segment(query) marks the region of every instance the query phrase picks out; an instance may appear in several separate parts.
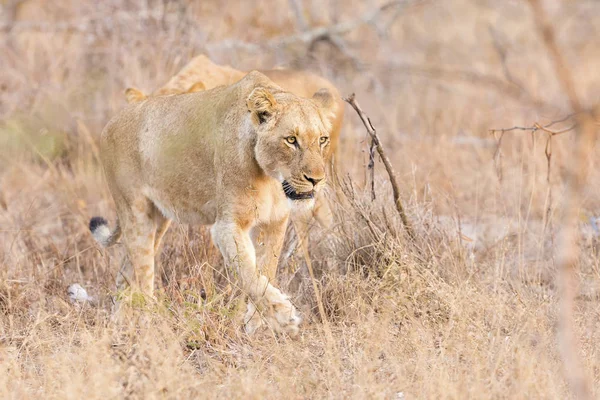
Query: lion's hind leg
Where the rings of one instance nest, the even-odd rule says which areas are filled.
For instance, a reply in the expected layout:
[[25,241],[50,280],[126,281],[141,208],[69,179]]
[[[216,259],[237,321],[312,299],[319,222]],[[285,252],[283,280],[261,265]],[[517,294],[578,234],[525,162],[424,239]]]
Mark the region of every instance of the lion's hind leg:
[[162,237],[168,226],[164,218],[159,212],[151,201],[146,198],[140,198],[124,206],[118,208],[118,214],[127,254],[127,259],[117,277],[117,287],[120,292],[131,285],[134,291],[138,290],[152,298],[154,291],[154,279],[155,269],[154,265],[155,251],[161,239],[157,237],[157,233]]

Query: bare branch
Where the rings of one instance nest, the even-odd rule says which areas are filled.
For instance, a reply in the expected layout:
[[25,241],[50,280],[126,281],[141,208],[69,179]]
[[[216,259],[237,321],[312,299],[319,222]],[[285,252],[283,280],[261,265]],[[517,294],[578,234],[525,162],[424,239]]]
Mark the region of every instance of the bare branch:
[[492,132],[495,136],[496,132],[500,132],[500,136],[497,140],[497,144],[493,155],[494,165],[499,181],[503,181],[502,162],[502,141],[504,137],[504,131],[494,131]]
[[309,255],[308,248],[306,241],[301,240],[300,246],[303,252],[303,254],[311,280],[312,285],[322,323],[324,328],[327,342],[330,350],[336,349],[336,345],[333,336],[331,328],[323,305],[322,296],[320,291],[319,286],[314,274],[314,269],[313,269],[311,260]]
[[529,131],[533,133],[539,130],[543,131],[553,136],[568,132],[573,130],[577,127],[577,123],[574,123],[562,129],[554,130],[548,129],[558,123],[564,122],[575,117],[576,115],[574,112],[558,120],[551,121],[549,124],[542,125],[536,122],[531,126],[514,126],[510,128],[502,128],[490,129],[490,133],[494,134],[497,132],[504,133],[518,130],[521,131]]
[[371,24],[380,18],[382,14],[391,9],[397,9],[420,4],[426,2],[426,0],[397,0],[386,3],[378,8],[358,18],[351,20],[342,22],[329,26],[310,29],[300,33],[288,36],[280,36],[260,44],[247,42],[236,40],[227,40],[207,46],[210,51],[222,49],[232,50],[241,49],[251,52],[257,51],[263,49],[275,49],[288,47],[292,45],[300,43],[309,45],[313,42],[324,38],[344,35],[363,25]]
[[353,107],[359,116],[371,138],[387,171],[392,188],[395,205],[402,221],[406,232],[412,241],[416,241],[416,236],[401,201],[399,187],[395,172],[390,162],[385,153],[375,129],[370,120],[361,109],[355,98],[355,93],[344,99],[347,102]]
[[562,225],[558,246],[558,274],[557,279],[560,292],[559,346],[563,361],[563,368],[565,376],[576,398],[585,399],[593,399],[591,387],[580,356],[579,340],[575,331],[574,309],[577,273],[577,263],[580,249],[577,228],[578,217],[582,202],[581,194],[584,188],[588,170],[590,152],[593,148],[596,135],[596,127],[591,113],[585,111],[579,99],[571,73],[565,60],[556,42],[554,31],[539,0],[528,0],[534,15],[535,25],[552,60],[556,75],[568,98],[573,112],[576,113],[576,128],[577,142],[574,156],[570,158],[571,164],[567,181],[567,188]]
[[557,131],[555,130],[551,130],[546,127],[540,125],[536,123],[535,126],[537,129],[542,130],[547,133],[548,133],[553,136],[572,131],[573,130],[577,127],[576,123],[569,126],[563,129]]
[[548,187],[548,205],[546,211],[546,225],[550,222],[550,214],[552,207],[553,196],[552,195],[552,189],[550,183],[551,170],[552,152],[552,138],[557,135],[572,131],[577,127],[577,122],[559,130],[554,130],[548,129],[556,124],[564,122],[575,117],[577,113],[572,113],[562,118],[543,125],[536,122],[531,126],[514,126],[510,128],[491,129],[489,132],[495,136],[500,132],[493,158],[497,174],[500,181],[503,179],[501,159],[502,155],[501,149],[502,141],[505,133],[515,131],[529,131],[532,135],[539,131],[546,133],[547,137],[544,151],[547,162],[546,180]]

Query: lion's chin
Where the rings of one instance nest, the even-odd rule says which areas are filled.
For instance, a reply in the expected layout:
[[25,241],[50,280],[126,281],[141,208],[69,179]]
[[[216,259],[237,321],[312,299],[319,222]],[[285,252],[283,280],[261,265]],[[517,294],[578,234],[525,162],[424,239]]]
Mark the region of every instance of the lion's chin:
[[307,212],[313,208],[315,203],[314,197],[313,199],[301,200],[292,200],[288,198],[288,204],[290,208],[291,209],[296,211],[294,212]]

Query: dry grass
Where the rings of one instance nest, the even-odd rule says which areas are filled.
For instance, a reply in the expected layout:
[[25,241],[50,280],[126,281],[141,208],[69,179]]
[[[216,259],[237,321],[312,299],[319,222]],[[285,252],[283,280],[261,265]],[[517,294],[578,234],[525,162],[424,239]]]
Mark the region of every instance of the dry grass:
[[[550,121],[564,115],[565,104],[526,5],[518,1],[445,0],[407,9],[379,34],[373,26],[361,26],[344,37],[353,58],[321,42],[309,53],[303,44],[261,52],[224,45],[226,38],[259,44],[295,32],[296,18],[285,0],[206,2],[153,1],[103,2],[4,0],[1,14],[10,30],[0,31],[0,231],[0,398],[388,398],[523,398],[569,398],[556,340],[558,308],[553,249],[564,188],[564,165],[574,142],[570,133],[554,138],[551,181],[546,182],[545,135],[517,132],[504,135],[501,161],[494,163],[495,142],[488,129]],[[175,225],[166,236],[158,268],[159,305],[125,310],[121,319],[112,319],[110,297],[123,250],[99,251],[86,229],[90,215],[114,216],[113,204],[103,180],[96,144],[103,125],[125,104],[123,89],[131,84],[147,91],[163,82],[200,51],[241,69],[282,65],[314,70],[333,80],[345,95],[354,92],[377,128],[401,180],[404,200],[420,239],[416,248],[404,236],[381,164],[376,165],[377,200],[371,202],[366,169],[368,144],[363,126],[349,107],[343,133],[342,192],[330,195],[337,225],[330,231],[313,228],[311,256],[334,338],[328,341],[301,254],[294,251],[280,268],[280,281],[306,316],[300,340],[294,341],[264,333],[250,339],[240,330],[241,304],[222,276],[222,261],[204,228]],[[584,363],[596,396],[600,396],[600,252],[587,218],[600,215],[600,167],[593,163],[581,213],[581,247],[576,321]],[[600,85],[595,67],[600,61],[600,43],[596,40],[600,6],[588,1],[572,1],[549,9],[584,102],[595,102]],[[314,0],[303,2],[308,26],[321,26],[353,18],[374,7],[358,1],[324,3]],[[497,32],[507,53],[506,66],[526,90],[516,90],[506,77],[489,28]],[[91,304],[72,305],[65,288],[79,282],[95,299]],[[376,24],[381,28],[395,15],[392,11]]]

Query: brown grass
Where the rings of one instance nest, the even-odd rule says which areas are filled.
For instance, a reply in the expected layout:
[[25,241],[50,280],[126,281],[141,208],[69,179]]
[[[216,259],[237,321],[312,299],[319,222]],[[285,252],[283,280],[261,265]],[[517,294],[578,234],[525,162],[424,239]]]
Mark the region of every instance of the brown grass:
[[[547,184],[544,133],[511,132],[504,135],[501,161],[494,163],[495,140],[488,129],[549,122],[566,114],[566,104],[526,4],[517,1],[445,0],[405,9],[384,33],[363,25],[345,36],[347,49],[361,65],[326,43],[318,43],[310,54],[303,43],[262,52],[222,45],[227,38],[259,44],[296,32],[296,19],[287,0],[207,2],[103,1],[0,1],[6,29],[0,30],[0,291],[0,398],[287,398],[569,398],[557,345],[558,304],[554,247],[565,186],[565,164],[573,148],[573,134],[553,138],[552,174]],[[124,249],[98,250],[86,228],[90,216],[103,214],[114,221],[114,210],[98,160],[97,140],[104,124],[125,104],[124,88],[133,85],[150,92],[199,52],[243,70],[278,65],[311,69],[333,80],[345,96],[353,92],[374,123],[400,179],[403,200],[420,241],[416,248],[404,235],[382,164],[376,164],[376,201],[371,201],[367,180],[368,140],[359,118],[348,108],[342,140],[341,192],[329,191],[337,222],[333,230],[312,229],[311,259],[334,340],[328,341],[301,252],[296,249],[280,267],[280,281],[302,311],[306,320],[299,341],[262,334],[249,339],[240,328],[242,305],[227,281],[220,257],[205,228],[174,225],[167,234],[158,267],[159,306],[125,309],[122,318],[112,319],[110,298]],[[600,167],[593,159],[581,211],[578,294],[574,318],[585,368],[597,397],[600,377],[600,254],[588,217],[600,216]],[[589,1],[572,1],[548,9],[583,103],[592,105],[600,88],[596,67],[600,61],[600,46],[593,33],[600,22],[600,7]],[[304,1],[306,24],[314,27],[354,18],[374,8],[362,2],[324,2]],[[506,66],[525,88],[524,94],[507,80],[489,26],[499,33],[507,52]],[[91,304],[72,305],[65,291],[72,282],[82,284],[95,299]],[[390,11],[376,24],[380,29],[395,15]]]

